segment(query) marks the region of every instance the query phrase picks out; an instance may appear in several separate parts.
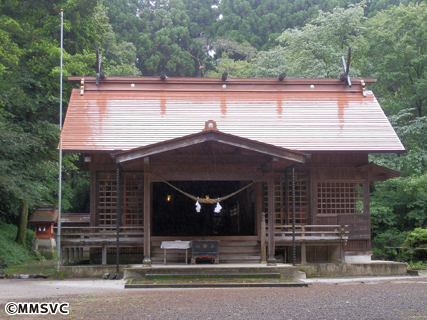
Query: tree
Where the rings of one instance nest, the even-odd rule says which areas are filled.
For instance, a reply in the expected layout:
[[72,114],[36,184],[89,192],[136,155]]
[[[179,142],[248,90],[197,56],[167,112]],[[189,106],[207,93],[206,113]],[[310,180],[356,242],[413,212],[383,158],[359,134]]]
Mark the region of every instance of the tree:
[[143,75],[149,75],[160,74],[163,70],[169,75],[193,75],[196,71],[196,65],[188,49],[190,42],[190,36],[189,32],[190,20],[185,11],[184,3],[180,0],[158,0],[154,1],[142,0],[140,1],[132,0],[126,3],[119,0],[106,0],[105,3],[109,8],[108,14],[114,31],[121,36],[126,41],[132,42],[135,46],[137,51],[137,66]]
[[[0,100],[1,104],[0,129],[1,146],[0,151],[0,219],[19,224],[17,241],[24,245],[27,214],[34,205],[56,203],[58,189],[57,176],[58,168],[58,155],[56,151],[59,134],[58,122],[59,90],[59,68],[60,8],[64,8],[64,75],[95,73],[95,44],[101,43],[107,30],[107,19],[104,8],[100,4],[100,0],[65,0],[61,1],[45,0],[23,1],[10,0],[2,2],[0,7],[1,23],[0,41],[5,45],[0,51],[2,58],[2,71],[0,75]],[[64,160],[65,172],[75,171],[76,167],[72,164],[73,158],[66,156]],[[72,85],[65,81],[64,96],[69,96]],[[64,208],[70,207],[71,199],[65,196]],[[64,183],[66,189],[74,179],[70,179]]]
[[[257,67],[256,75],[273,75],[278,76],[278,71],[286,73],[288,77],[337,77],[343,73],[341,56],[347,54],[348,47],[352,47],[352,56],[350,72],[351,77],[358,75],[361,62],[361,53],[364,47],[363,26],[364,14],[363,9],[364,3],[351,5],[346,9],[336,7],[332,13],[320,11],[317,17],[300,29],[286,29],[278,39],[280,46],[258,56],[254,63]],[[273,65],[274,61],[278,64]]]
[[228,77],[235,78],[249,78],[254,76],[254,67],[251,63],[247,61],[237,60],[230,59],[226,53],[225,53],[219,61],[215,71],[211,71],[207,72],[207,77],[221,77],[224,72],[228,73]]
[[377,96],[385,102],[383,104],[389,114],[395,113],[402,109],[414,109],[414,116],[422,117],[425,113],[427,105],[427,6],[423,2],[418,4],[400,5],[381,12],[366,21],[366,35],[369,45],[367,55],[370,59],[365,72],[374,74],[378,81],[373,88]]
[[292,0],[288,1],[272,0],[222,0],[218,7],[218,19],[212,25],[208,32],[208,37],[214,39],[224,37],[232,38],[240,43],[247,42],[259,50],[266,50],[271,49],[275,46],[277,37],[282,33],[284,29],[291,28],[301,27],[318,15],[319,9],[329,13],[334,7],[345,7],[357,1],[341,0],[318,0],[314,1],[304,0]]

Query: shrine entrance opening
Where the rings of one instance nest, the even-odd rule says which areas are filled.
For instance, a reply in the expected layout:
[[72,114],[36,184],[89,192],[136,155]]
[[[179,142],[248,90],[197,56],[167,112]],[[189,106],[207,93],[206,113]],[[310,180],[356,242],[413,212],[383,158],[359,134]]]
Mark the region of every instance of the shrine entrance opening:
[[[222,201],[219,204],[221,209],[215,204],[200,204],[200,213],[196,209],[196,202],[190,198],[162,182],[155,182],[153,185],[153,203],[152,226],[153,236],[219,236],[242,235],[255,235],[254,190],[253,185],[232,197]],[[251,181],[173,181],[172,184],[179,189],[196,197],[215,199],[228,195],[236,191],[249,184]]]

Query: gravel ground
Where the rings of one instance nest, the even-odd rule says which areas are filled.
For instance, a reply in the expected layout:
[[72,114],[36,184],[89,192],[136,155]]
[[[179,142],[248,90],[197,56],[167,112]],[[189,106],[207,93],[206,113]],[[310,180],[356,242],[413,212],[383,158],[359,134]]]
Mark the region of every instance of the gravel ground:
[[[7,302],[69,302],[70,316],[76,319],[213,319],[329,319],[427,319],[427,274],[420,277],[333,279],[307,279],[309,288],[250,288],[214,289],[123,289],[123,281],[84,280],[78,281],[14,280],[0,280],[0,318],[13,318],[5,313],[4,307]],[[65,317],[60,315],[26,316],[15,316],[15,319],[54,319]]]

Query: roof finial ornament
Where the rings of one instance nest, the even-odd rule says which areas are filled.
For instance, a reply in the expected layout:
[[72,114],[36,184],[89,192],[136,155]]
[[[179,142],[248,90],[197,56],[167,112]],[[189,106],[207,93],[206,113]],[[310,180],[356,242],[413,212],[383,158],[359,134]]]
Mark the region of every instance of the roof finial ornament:
[[203,131],[218,131],[217,127],[217,123],[213,120],[209,120],[205,122],[205,127]]
[[344,72],[345,73],[340,76],[340,79],[342,82],[347,81],[349,87],[352,87],[351,80],[349,76],[349,72],[351,56],[351,47],[348,48],[347,62],[346,64],[344,56],[342,56],[342,60]]
[[96,49],[96,86],[98,86],[100,80],[104,80],[106,77],[105,73],[101,70],[101,64],[102,56],[99,52],[99,47],[97,44]]

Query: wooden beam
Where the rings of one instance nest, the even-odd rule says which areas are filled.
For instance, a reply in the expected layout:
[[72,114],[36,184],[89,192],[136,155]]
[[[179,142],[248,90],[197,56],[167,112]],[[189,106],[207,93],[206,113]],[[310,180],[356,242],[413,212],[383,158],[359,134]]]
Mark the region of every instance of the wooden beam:
[[257,141],[219,132],[204,131],[199,133],[186,136],[158,143],[144,147],[134,149],[116,154],[117,163],[125,162],[162,153],[187,147],[211,141],[215,141],[221,144],[232,146],[260,153],[301,163],[304,163],[307,156],[303,153],[290,150],[259,142]]
[[149,158],[145,156],[144,161],[144,205],[143,203],[144,208],[143,213],[144,211],[144,258],[143,262],[144,266],[151,266],[151,198],[152,200],[151,193],[151,179]]

